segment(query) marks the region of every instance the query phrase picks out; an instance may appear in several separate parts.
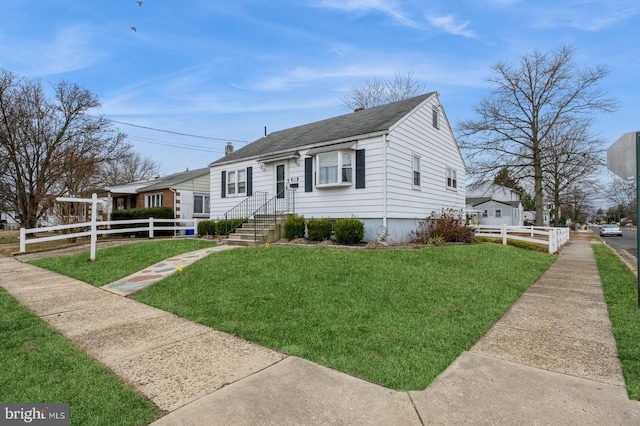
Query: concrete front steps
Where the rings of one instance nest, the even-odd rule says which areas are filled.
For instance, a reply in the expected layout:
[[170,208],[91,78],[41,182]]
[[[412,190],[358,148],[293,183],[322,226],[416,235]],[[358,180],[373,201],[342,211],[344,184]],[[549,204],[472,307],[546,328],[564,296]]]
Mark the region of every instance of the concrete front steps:
[[267,242],[274,242],[279,240],[284,234],[284,223],[289,215],[283,214],[277,218],[275,223],[271,222],[261,230],[255,231],[256,223],[263,223],[268,219],[260,215],[257,216],[255,221],[252,219],[244,223],[232,233],[226,241],[226,245],[231,245],[251,247],[265,244]]

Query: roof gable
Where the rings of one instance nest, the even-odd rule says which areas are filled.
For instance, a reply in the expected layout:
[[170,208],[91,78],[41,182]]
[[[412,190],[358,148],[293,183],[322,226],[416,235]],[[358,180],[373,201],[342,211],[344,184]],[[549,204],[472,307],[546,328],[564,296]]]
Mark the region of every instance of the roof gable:
[[393,125],[417,107],[424,101],[436,93],[431,92],[423,95],[396,102],[303,125],[284,130],[274,132],[247,145],[213,162],[211,166],[284,151],[326,142],[343,140],[390,129]]
[[145,192],[163,189],[170,188],[180,183],[187,181],[209,174],[209,168],[202,168],[183,172],[180,172],[158,178],[149,183],[151,184],[138,189],[138,192]]

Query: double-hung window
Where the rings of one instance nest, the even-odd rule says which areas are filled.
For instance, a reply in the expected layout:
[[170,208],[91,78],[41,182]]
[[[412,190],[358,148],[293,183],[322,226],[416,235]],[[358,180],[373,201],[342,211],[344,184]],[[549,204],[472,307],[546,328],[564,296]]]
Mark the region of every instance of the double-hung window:
[[152,194],[147,194],[145,197],[145,206],[146,208],[153,207],[162,207],[163,203],[163,194],[161,193],[156,193]]
[[414,188],[419,188],[421,185],[420,156],[414,155],[413,158],[412,166],[413,176],[413,184]]
[[456,189],[457,187],[457,174],[456,170],[448,167],[446,169],[446,180],[447,188],[450,189]]
[[194,197],[194,214],[209,214],[210,210],[210,195],[200,195],[196,194]]
[[230,171],[227,174],[227,195],[231,196],[236,195],[244,195],[246,192],[246,171],[243,169],[240,170]]
[[496,218],[500,218],[502,217],[502,213],[501,209],[495,209],[495,216]]
[[318,186],[347,185],[351,185],[353,178],[353,154],[350,152],[337,151],[317,155],[318,179]]

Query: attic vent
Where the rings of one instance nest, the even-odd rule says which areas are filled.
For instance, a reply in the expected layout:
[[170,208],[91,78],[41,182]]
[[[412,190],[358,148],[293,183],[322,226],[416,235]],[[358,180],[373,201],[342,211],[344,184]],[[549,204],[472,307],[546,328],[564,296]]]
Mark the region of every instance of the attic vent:
[[232,143],[228,141],[225,147],[225,156],[228,155],[234,151],[234,148]]
[[366,108],[362,107],[357,107],[359,108],[355,108],[353,112],[355,113],[358,112],[362,111]]

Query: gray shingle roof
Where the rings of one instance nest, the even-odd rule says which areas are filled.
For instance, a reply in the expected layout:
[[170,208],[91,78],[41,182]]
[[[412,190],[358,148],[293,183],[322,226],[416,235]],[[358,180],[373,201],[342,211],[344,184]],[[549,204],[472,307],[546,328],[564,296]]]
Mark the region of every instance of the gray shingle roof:
[[148,192],[148,191],[164,189],[172,187],[177,184],[209,174],[209,168],[202,168],[198,169],[182,172],[180,172],[158,178],[151,182],[150,185],[138,189],[138,192]]
[[469,204],[475,207],[490,201],[510,206],[516,208],[520,205],[520,201],[502,201],[494,199],[491,197],[466,197],[466,204]]
[[387,130],[394,124],[425,100],[436,93],[431,92],[426,94],[400,101],[312,123],[274,132],[251,143],[215,161],[211,165],[220,164],[279,152],[316,144],[358,136]]

